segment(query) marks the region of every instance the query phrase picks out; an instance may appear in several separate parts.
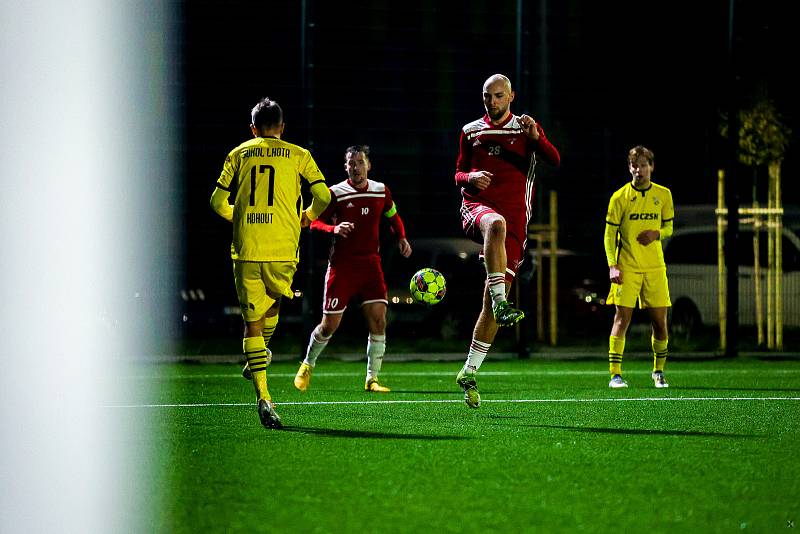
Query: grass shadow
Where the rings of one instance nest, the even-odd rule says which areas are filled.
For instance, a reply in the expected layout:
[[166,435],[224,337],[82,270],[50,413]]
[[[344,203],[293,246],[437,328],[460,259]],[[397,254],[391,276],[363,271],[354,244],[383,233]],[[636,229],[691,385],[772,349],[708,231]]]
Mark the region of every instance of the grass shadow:
[[330,437],[353,438],[376,439],[426,440],[431,441],[464,440],[472,438],[462,436],[450,436],[415,434],[407,434],[387,432],[379,432],[355,430],[337,429],[318,428],[295,426],[283,426],[283,432],[293,432]]

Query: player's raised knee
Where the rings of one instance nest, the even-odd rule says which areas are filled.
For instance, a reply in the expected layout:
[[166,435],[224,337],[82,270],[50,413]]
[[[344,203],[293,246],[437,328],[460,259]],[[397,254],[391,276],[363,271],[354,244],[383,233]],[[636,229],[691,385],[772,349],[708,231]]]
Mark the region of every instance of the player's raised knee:
[[500,237],[504,237],[506,232],[506,221],[504,217],[500,216],[492,220],[490,224],[488,229],[489,233],[493,236]]

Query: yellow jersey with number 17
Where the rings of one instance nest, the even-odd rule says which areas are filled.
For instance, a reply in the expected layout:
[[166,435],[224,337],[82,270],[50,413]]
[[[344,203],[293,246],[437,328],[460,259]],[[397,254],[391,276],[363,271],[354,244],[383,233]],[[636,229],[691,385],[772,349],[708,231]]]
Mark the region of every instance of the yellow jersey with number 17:
[[301,180],[305,180],[311,186],[319,184],[325,187],[325,179],[308,150],[273,137],[257,137],[239,145],[228,154],[216,186],[235,196],[233,203],[233,239],[231,247],[231,255],[234,260],[247,261],[297,261],[303,204],[301,193]]
[[609,262],[616,259],[616,263],[622,271],[649,272],[665,268],[665,264],[661,242],[655,241],[643,246],[637,240],[637,236],[644,230],[661,230],[664,225],[671,225],[674,215],[674,207],[671,191],[667,188],[651,182],[649,188],[641,190],[637,189],[629,182],[613,194],[610,200],[606,220],[607,224],[617,228],[616,258],[607,258]]

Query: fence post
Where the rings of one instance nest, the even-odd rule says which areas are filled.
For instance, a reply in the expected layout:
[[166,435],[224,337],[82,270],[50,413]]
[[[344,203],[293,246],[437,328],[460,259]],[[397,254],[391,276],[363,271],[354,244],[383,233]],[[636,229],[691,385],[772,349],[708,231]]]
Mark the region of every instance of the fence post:
[[725,171],[721,168],[718,172],[718,200],[716,213],[717,217],[717,231],[718,237],[717,241],[718,261],[718,296],[720,347],[722,351],[726,351],[727,341],[727,328],[726,289],[726,276],[724,256],[724,231],[726,212],[724,187],[725,189]]

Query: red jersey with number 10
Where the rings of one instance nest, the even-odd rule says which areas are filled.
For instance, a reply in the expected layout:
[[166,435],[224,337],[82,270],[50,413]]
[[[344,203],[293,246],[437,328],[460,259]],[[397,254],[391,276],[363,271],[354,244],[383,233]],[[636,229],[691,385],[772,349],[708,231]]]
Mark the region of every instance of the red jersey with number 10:
[[330,260],[331,267],[338,264],[345,265],[349,262],[364,260],[380,261],[379,252],[379,227],[381,216],[385,214],[389,216],[389,221],[398,239],[405,237],[402,222],[394,209],[394,204],[389,189],[385,184],[368,179],[365,187],[356,189],[348,179],[330,187],[331,193],[331,202],[318,219],[312,222],[311,228],[332,233],[336,225],[343,222],[351,222],[354,226],[351,232],[345,237],[335,236],[331,245]]
[[[541,126],[537,123],[536,127],[539,133],[539,139],[535,141],[526,136],[518,116],[510,114],[507,120],[499,125],[493,125],[487,115],[462,127],[455,177],[456,183],[462,186],[462,195],[465,200],[485,205],[507,217],[530,219],[534,192],[535,168],[538,155],[552,165],[559,165],[560,155],[553,145],[548,141]],[[490,185],[482,191],[469,184],[468,174],[475,171],[487,171],[493,174]]]

